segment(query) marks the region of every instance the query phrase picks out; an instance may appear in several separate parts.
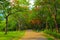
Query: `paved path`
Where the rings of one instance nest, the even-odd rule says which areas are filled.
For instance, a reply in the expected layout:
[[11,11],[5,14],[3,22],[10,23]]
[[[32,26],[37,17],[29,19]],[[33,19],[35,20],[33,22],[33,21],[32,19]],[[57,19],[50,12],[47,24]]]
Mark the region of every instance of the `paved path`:
[[47,40],[47,39],[41,31],[41,33],[32,31],[33,30],[29,30],[27,31],[26,31],[24,36],[20,39],[18,40]]

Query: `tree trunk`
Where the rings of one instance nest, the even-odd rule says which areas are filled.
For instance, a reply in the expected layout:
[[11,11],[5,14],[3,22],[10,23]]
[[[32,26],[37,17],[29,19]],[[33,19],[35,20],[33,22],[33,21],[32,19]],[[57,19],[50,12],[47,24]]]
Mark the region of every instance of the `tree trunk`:
[[6,16],[6,25],[5,30],[5,34],[7,34],[8,28],[7,29],[8,25],[8,16]]
[[20,31],[20,27],[21,25],[20,20],[18,20],[18,31]]
[[19,32],[20,30],[20,26],[22,25],[18,24],[19,26]]
[[[51,12],[50,5],[48,5],[50,13],[52,13],[52,17],[53,17],[56,29],[56,32],[58,32],[58,26],[56,20],[57,11],[57,7],[56,0],[52,1],[54,4],[53,12],[52,10]],[[50,3],[50,2],[49,1],[49,3]]]
[[54,20],[56,28],[56,32],[58,32],[58,26],[56,20],[56,16]]
[[46,31],[48,28],[48,24],[46,20]]
[[56,32],[58,32],[58,27],[56,19],[57,13],[57,7],[56,0],[54,0],[55,4],[53,5],[55,6],[54,11],[55,15],[53,16],[55,16],[54,20],[56,28]]

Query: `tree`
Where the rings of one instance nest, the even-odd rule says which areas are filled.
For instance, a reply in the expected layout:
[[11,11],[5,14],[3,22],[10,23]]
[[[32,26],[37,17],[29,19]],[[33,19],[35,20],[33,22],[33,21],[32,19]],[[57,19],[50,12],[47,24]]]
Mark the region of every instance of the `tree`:
[[1,9],[2,13],[4,16],[6,20],[6,23],[5,34],[7,34],[7,31],[8,27],[7,29],[8,25],[8,17],[11,13],[10,14],[11,7],[9,1],[4,0],[0,0],[0,8],[1,6],[0,11]]

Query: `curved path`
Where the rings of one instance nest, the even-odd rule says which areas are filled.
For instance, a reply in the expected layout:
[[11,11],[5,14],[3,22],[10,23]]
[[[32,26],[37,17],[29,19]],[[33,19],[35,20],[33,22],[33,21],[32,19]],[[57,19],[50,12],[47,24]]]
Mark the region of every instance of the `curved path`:
[[20,39],[18,40],[47,40],[47,39],[44,35],[44,33],[40,32],[36,32],[31,30],[27,30],[25,33],[25,35]]

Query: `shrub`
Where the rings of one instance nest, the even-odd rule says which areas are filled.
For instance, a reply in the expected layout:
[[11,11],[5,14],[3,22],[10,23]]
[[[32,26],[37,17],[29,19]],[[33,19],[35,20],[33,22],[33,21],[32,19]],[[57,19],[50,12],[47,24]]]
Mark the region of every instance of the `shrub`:
[[55,32],[54,30],[54,32],[46,30],[44,30],[44,32],[55,37],[56,38],[60,39],[60,34]]

